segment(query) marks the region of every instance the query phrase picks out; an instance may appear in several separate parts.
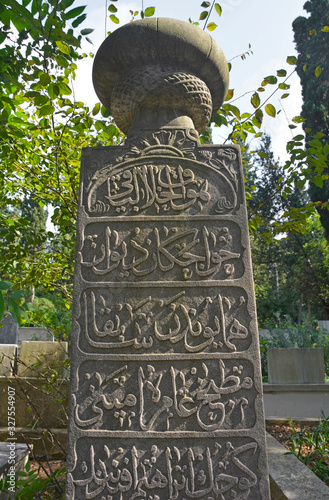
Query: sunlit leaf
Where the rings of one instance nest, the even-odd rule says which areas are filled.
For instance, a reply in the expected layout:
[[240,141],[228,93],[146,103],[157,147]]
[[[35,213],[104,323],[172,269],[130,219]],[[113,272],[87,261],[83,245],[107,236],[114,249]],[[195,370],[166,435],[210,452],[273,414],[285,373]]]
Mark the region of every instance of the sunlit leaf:
[[291,65],[296,65],[297,63],[297,58],[294,56],[288,56],[286,60],[287,63]]
[[116,24],[120,23],[119,22],[119,19],[113,14],[112,14],[108,17],[110,17],[111,21],[115,23]]
[[208,12],[206,11],[202,11],[204,12],[201,12],[199,19],[199,20],[203,20],[207,18],[208,14]]
[[207,27],[208,30],[211,31],[215,30],[215,29],[217,26],[218,25],[213,22],[212,22],[208,24]]
[[145,17],[150,17],[154,15],[155,11],[155,7],[149,7],[147,8],[146,8],[144,13],[145,15]]
[[320,30],[323,32],[329,32],[329,26],[325,26]]
[[92,111],[92,113],[94,116],[97,115],[100,110],[100,103],[96,103]]
[[219,16],[221,16],[222,12],[222,10],[221,6],[217,3],[215,3],[215,9]]
[[254,108],[258,108],[260,104],[260,100],[259,95],[256,91],[252,96],[251,99],[251,104],[252,104]]
[[70,50],[69,46],[65,43],[59,40],[55,42],[59,50],[63,53],[68,55],[70,54]]
[[298,115],[299,116],[296,116],[291,120],[295,123],[303,123],[305,121],[305,117],[304,119],[303,117]]
[[228,101],[232,99],[234,95],[234,89],[229,89],[226,96],[225,101]]
[[275,107],[271,104],[267,104],[265,107],[265,111],[269,116],[274,117],[276,116],[276,111]]
[[315,75],[317,78],[321,75],[322,71],[321,67],[319,65],[315,70]]

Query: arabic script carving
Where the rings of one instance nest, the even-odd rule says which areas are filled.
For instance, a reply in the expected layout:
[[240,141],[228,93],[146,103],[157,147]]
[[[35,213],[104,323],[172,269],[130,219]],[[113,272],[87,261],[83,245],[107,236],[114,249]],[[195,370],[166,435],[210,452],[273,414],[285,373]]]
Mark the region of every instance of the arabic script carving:
[[114,291],[103,289],[86,290],[81,296],[81,308],[82,314],[80,319],[81,329],[88,345],[81,343],[83,350],[93,347],[112,350],[114,352],[139,353],[156,352],[166,353],[173,352],[191,353],[210,352],[232,352],[246,350],[250,344],[249,324],[246,293],[241,288],[228,288],[222,291],[208,287],[203,294],[190,289],[166,292],[162,290],[152,291],[152,297],[147,289],[139,290],[137,295],[136,290]]
[[228,499],[243,500],[249,499],[258,500],[262,498],[258,487],[260,478],[258,470],[259,452],[258,444],[251,439],[243,438],[237,442],[234,438],[227,440],[204,440],[201,445],[189,444],[183,445],[168,439],[165,444],[154,439],[149,445],[137,444],[133,446],[125,440],[120,441],[117,448],[113,447],[113,439],[109,442],[103,438],[93,439],[87,439],[84,446],[78,441],[77,448],[78,463],[70,478],[76,490],[76,498],[83,498],[99,500],[126,500],[136,499],[159,500],[163,499],[172,500],[196,499],[207,500]]
[[109,215],[154,215],[169,214],[176,215],[189,213],[220,214],[231,213],[241,201],[241,186],[239,186],[237,153],[234,148],[224,148],[220,150],[209,147],[196,147],[195,138],[181,130],[169,131],[164,130],[150,134],[150,137],[141,137],[135,138],[129,150],[122,156],[115,156],[112,162],[100,169],[90,169],[95,172],[91,177],[88,170],[84,200],[87,213],[92,216]]
[[82,275],[88,281],[136,280],[146,277],[153,280],[181,279],[185,280],[234,279],[242,276],[244,270],[241,256],[243,252],[240,240],[240,229],[237,224],[229,222],[219,226],[196,223],[187,227],[184,223],[178,223],[174,225],[153,224],[140,223],[132,233],[124,229],[124,222],[108,225],[99,223],[89,224],[86,229],[81,255]]
[[254,402],[256,393],[253,382],[253,368],[250,362],[242,359],[234,360],[221,360],[196,361],[183,365],[182,361],[136,362],[130,361],[128,365],[118,361],[98,362],[97,372],[89,362],[82,364],[79,375],[80,384],[75,411],[75,421],[78,426],[85,429],[98,429],[148,431],[218,431],[222,429],[233,429],[250,428],[254,423]]

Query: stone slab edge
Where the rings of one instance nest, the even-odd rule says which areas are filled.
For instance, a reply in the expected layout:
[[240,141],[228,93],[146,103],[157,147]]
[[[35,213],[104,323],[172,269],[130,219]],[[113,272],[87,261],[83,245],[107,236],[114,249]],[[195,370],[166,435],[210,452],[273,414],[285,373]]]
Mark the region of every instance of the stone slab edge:
[[277,440],[267,433],[266,437],[267,445],[269,469],[271,494],[271,500],[308,500],[312,499],[321,500],[329,500],[329,488],[306,466],[293,455],[286,455],[287,451],[285,447],[280,444]]

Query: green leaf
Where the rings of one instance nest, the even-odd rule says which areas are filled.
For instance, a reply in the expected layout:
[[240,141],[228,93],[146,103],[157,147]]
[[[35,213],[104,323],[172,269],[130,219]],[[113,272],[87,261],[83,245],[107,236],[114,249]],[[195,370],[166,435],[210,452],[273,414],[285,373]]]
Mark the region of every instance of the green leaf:
[[256,92],[252,95],[251,100],[251,104],[252,104],[254,108],[258,108],[260,104],[260,98],[258,93]]
[[283,69],[281,69],[277,71],[277,76],[279,77],[283,77],[287,75],[287,71]]
[[3,315],[5,306],[4,299],[4,298],[1,292],[0,293],[0,321]]
[[26,295],[26,292],[22,290],[15,290],[10,294],[10,298],[13,300],[18,300],[22,298]]
[[226,96],[225,101],[228,101],[232,99],[234,95],[234,89],[229,89]]
[[40,117],[44,116],[48,116],[53,114],[55,110],[55,108],[50,104],[46,104],[39,109],[38,114]]
[[13,300],[9,299],[8,302],[8,309],[16,323],[19,325],[20,325],[21,321],[21,312],[19,307],[17,303]]
[[271,75],[266,77],[265,77],[262,83],[262,85],[271,84],[276,84],[277,82],[277,77],[273,75]]
[[199,20],[203,20],[207,18],[208,14],[208,12],[206,11],[202,11],[204,12],[201,12],[199,19]]
[[100,103],[96,103],[92,111],[93,116],[97,115],[99,113],[100,109]]
[[321,67],[319,65],[315,70],[315,75],[317,78],[321,75],[322,71]]
[[150,17],[154,15],[155,11],[155,7],[149,7],[147,8],[146,8],[144,12],[145,16],[146,17]]
[[116,13],[118,9],[114,6],[116,5],[110,4],[108,8],[108,11],[112,13]]
[[111,21],[115,23],[116,24],[120,23],[119,22],[119,19],[113,14],[112,14],[108,17],[110,17]]
[[58,48],[61,52],[66,54],[68,55],[70,54],[70,50],[69,46],[65,43],[59,40],[55,42]]
[[281,99],[283,99],[287,98],[290,94],[288,93],[284,93],[281,97]]
[[259,153],[258,151],[258,156],[264,159],[268,159],[269,157],[267,153],[260,151]]
[[278,87],[278,88],[282,90],[286,90],[290,88],[290,85],[285,83],[280,83]]
[[222,12],[222,10],[221,6],[217,3],[215,3],[215,9],[219,16],[221,16]]
[[47,74],[49,73],[42,73],[39,77],[41,85],[43,86],[47,86],[51,81],[51,79],[49,75]]
[[288,56],[286,60],[287,63],[291,65],[296,65],[297,63],[297,58],[294,56]]
[[263,120],[263,111],[261,109],[257,109],[255,113],[255,116],[259,122],[261,124]]
[[86,19],[87,15],[85,14],[84,14],[80,16],[72,22],[72,26],[75,28],[79,25]]
[[70,19],[74,18],[78,16],[85,10],[86,6],[81,6],[73,9],[66,13],[65,16],[66,19]]
[[292,118],[292,121],[295,123],[302,123],[306,120],[301,116],[294,116],[296,117]]
[[313,139],[321,139],[326,136],[325,135],[325,134],[321,132],[317,132],[314,136],[313,134]]
[[81,35],[85,36],[93,32],[95,30],[93,29],[89,29],[85,28],[87,29],[82,29],[80,33],[81,33]]
[[204,1],[201,5],[201,7],[205,8],[209,8],[210,4],[210,2],[206,1]]
[[323,153],[326,157],[327,156],[329,155],[329,144],[325,144],[325,146],[323,148]]
[[305,139],[304,135],[300,134],[296,136],[292,139],[295,141],[301,141]]
[[269,116],[274,117],[276,116],[276,111],[275,107],[271,104],[267,104],[265,107],[265,111]]
[[0,290],[7,290],[13,287],[13,283],[8,281],[0,281]]
[[207,26],[207,29],[210,31],[216,30],[214,29],[217,27],[217,23],[216,25],[213,21],[211,24],[210,22]]

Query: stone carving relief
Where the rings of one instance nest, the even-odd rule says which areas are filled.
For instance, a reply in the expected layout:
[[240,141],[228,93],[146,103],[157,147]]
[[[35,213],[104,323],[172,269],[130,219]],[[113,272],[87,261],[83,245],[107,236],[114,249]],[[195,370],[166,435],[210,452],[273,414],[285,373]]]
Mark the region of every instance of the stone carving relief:
[[161,290],[152,290],[152,295],[148,289],[126,289],[123,293],[120,289],[115,292],[102,288],[85,290],[81,297],[81,316],[79,322],[81,326],[80,345],[83,351],[89,351],[91,347],[100,349],[104,352],[133,354],[154,352],[161,353],[182,352],[180,353],[222,352],[229,353],[243,351],[249,347],[251,340],[249,329],[250,317],[247,309],[248,297],[242,288],[229,288],[221,289],[209,288],[196,291],[191,289],[165,291]]
[[238,165],[236,149],[230,148],[219,150],[209,147],[197,148],[193,136],[187,137],[183,130],[154,132],[150,138],[143,137],[135,138],[129,151],[122,157],[117,157],[115,162],[99,170],[86,182],[85,203],[87,213],[93,216],[108,215],[177,215],[191,213],[225,214],[236,210],[241,200],[241,187],[238,182]]
[[256,393],[253,382],[253,368],[251,363],[245,359],[217,359],[197,360],[187,363],[172,360],[168,361],[141,362],[129,361],[129,365],[119,361],[99,361],[97,371],[90,362],[83,363],[79,371],[79,385],[75,410],[75,421],[77,426],[83,429],[105,429],[113,431],[123,430],[142,431],[213,432],[225,429],[240,429],[251,428],[254,424],[254,402]]
[[190,500],[194,499],[207,500],[252,500],[260,500],[262,497],[259,491],[259,447],[253,439],[241,438],[238,443],[236,439],[205,439],[199,444],[184,442],[184,444],[176,440],[168,439],[165,444],[154,439],[149,443],[139,443],[135,445],[124,440],[119,441],[117,449],[113,447],[115,443],[102,438],[88,439],[88,453],[80,451],[80,443],[78,442],[77,454],[79,458],[75,469],[70,477],[70,482],[76,487],[78,498],[101,500],[126,500],[136,499],[159,500]]
[[141,223],[131,232],[130,224],[126,226],[124,222],[108,224],[96,223],[87,225],[85,232],[81,256],[82,276],[87,281],[113,281],[117,280],[136,281],[142,278],[159,281],[182,280],[220,280],[235,279],[242,276],[244,269],[242,260],[243,250],[240,239],[240,229],[237,224],[228,221],[222,224],[206,223],[199,223],[195,221],[194,225],[182,223]]

